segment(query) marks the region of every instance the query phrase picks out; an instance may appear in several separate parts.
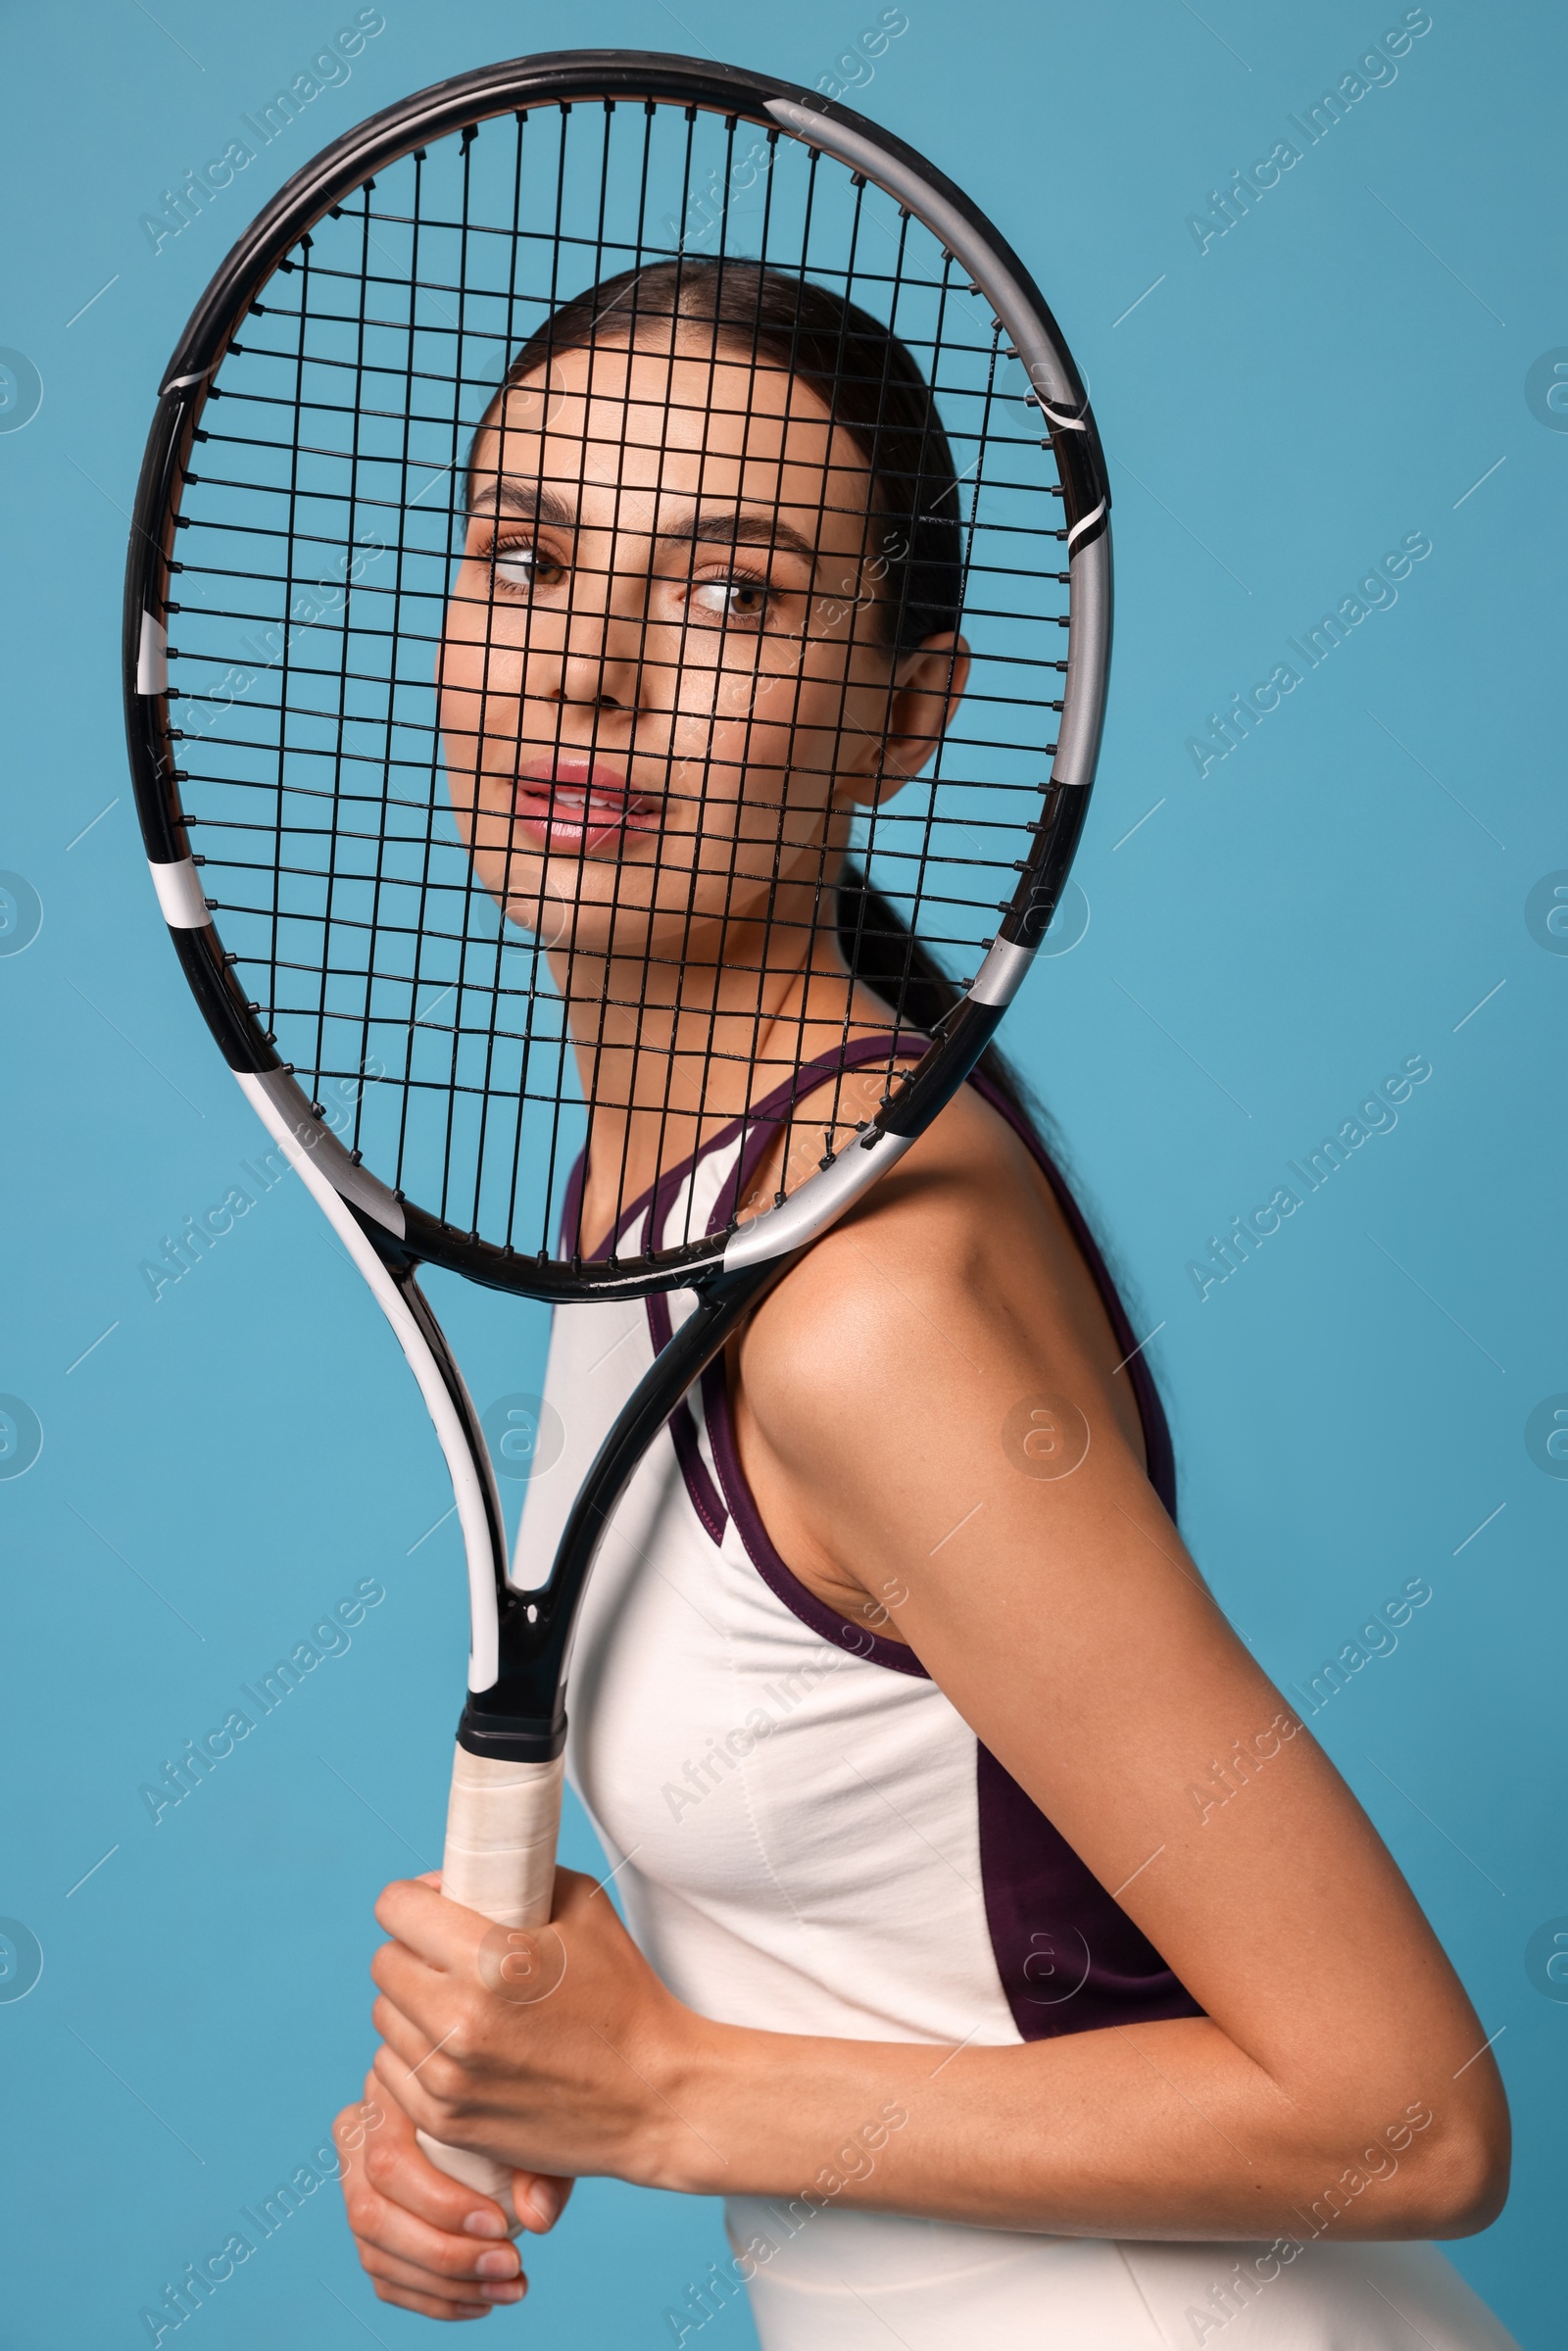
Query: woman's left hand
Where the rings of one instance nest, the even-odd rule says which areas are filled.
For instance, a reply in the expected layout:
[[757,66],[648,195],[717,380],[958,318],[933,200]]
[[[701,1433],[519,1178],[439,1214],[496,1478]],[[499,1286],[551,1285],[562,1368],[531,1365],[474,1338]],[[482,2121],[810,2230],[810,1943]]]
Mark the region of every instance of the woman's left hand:
[[372,2018],[382,2039],[374,2070],[401,2107],[435,2139],[485,2153],[517,2169],[559,2176],[611,2175],[644,2185],[689,2186],[712,2153],[676,2112],[684,2055],[701,2032],[700,2021],[665,1989],[627,1934],[606,1890],[589,1876],[558,1868],[552,1926],[528,1931],[504,1929],[442,1896],[436,1877],[390,1884],[376,1905],[376,1918],[394,1938],[377,1952],[370,1970],[380,1991]]

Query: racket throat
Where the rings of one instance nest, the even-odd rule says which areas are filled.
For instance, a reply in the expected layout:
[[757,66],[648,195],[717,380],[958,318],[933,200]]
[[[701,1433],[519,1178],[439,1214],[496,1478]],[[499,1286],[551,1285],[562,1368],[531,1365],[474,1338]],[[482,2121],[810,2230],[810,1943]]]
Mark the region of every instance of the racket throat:
[[564,1687],[572,1628],[585,1571],[573,1588],[563,1586],[557,1571],[541,1591],[519,1592],[509,1587],[501,1603],[498,1629],[499,1676],[488,1690],[469,1692],[458,1729],[458,1744],[465,1752],[498,1761],[546,1762],[562,1754],[566,1737]]
[[[459,1747],[467,1753],[497,1761],[545,1762],[558,1757],[564,1747],[567,1727],[563,1693],[557,1690],[546,1702],[550,1711],[508,1713],[486,1711],[471,1695],[460,1720],[457,1737]],[[495,1691],[479,1693],[480,1698],[496,1697],[505,1687],[499,1684]]]
[[547,1583],[541,1588],[506,1589],[498,1628],[500,1674],[491,1688],[470,1693],[458,1730],[458,1746],[471,1754],[499,1760],[546,1761],[561,1753],[566,1737],[564,1689],[577,1611],[603,1537],[645,1451],[692,1386],[793,1260],[788,1256],[711,1281],[641,1381],[603,1442],[565,1522]]

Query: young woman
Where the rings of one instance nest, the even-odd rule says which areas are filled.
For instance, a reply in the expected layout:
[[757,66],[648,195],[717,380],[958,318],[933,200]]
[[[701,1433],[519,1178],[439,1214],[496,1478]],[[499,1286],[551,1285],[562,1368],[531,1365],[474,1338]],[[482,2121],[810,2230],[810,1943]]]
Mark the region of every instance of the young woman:
[[[1175,1528],[1171,1451],[1157,1396],[1102,1259],[1004,1069],[990,1060],[897,1170],[792,1269],[647,1458],[607,1538],[576,1641],[570,1771],[608,1850],[631,1933],[595,1883],[565,1870],[522,1997],[478,1971],[486,1924],[420,1880],[384,1892],[374,2074],[340,2122],[349,2218],[381,2298],[446,2320],[520,2299],[525,2284],[502,2210],[429,2165],[415,2127],[513,2164],[524,2227],[548,2229],[581,2174],[725,2197],[734,2260],[673,2317],[683,2341],[746,2285],[766,2351],[888,2344],[1129,2351],[1187,2343],[1496,2351],[1509,2339],[1430,2243],[1488,2226],[1505,2193],[1507,2115],[1484,2032],[1411,1895],[1348,1789],[1216,1609]],[[926,765],[964,690],[953,465],[929,393],[904,345],[831,294],[742,267],[683,263],[610,281],[564,307],[521,354],[475,440],[467,546],[441,647],[442,716],[453,800],[486,890],[550,948],[598,1122],[572,1213],[585,1251],[664,1247],[780,1196],[865,1113],[953,996],[845,858],[851,819]],[[681,1301],[561,1311],[548,1375],[566,1451],[527,1498],[519,1579],[541,1575],[575,1482]]]

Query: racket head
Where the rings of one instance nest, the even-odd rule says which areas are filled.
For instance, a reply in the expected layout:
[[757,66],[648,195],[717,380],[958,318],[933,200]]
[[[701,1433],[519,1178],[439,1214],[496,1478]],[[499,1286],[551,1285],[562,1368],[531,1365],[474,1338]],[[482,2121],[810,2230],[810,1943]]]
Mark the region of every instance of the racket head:
[[[433,87],[361,124],[294,175],[236,245],[209,286],[167,369],[138,490],[124,603],[127,730],[146,852],[186,978],[226,1058],[388,1251],[545,1298],[639,1294],[767,1259],[820,1231],[950,1100],[984,1049],[1049,924],[1080,834],[1098,755],[1110,650],[1109,491],[1089,403],[1061,334],[1021,261],[957,188],[882,128],[808,91],[735,69],[652,54],[576,52],[513,61]],[[567,1213],[570,1173],[597,1100],[578,1067],[539,932],[520,931],[478,880],[444,763],[437,677],[464,537],[467,459],[511,361],[562,299],[620,269],[758,263],[843,295],[901,337],[929,381],[957,474],[963,627],[975,655],[963,707],[924,771],[856,824],[853,853],[962,990],[958,1007],[815,1173],[764,1215],[651,1252],[623,1215],[606,1251],[585,1257]],[[654,1180],[689,1154],[693,1124],[670,1118]],[[889,1047],[911,1027],[895,973],[887,991]]]

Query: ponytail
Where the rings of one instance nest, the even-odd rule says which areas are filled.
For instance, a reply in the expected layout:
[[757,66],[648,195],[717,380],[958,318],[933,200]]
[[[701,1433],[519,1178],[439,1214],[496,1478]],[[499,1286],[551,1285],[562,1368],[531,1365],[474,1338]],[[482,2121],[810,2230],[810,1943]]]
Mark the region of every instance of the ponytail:
[[[906,924],[892,903],[869,883],[860,868],[847,864],[838,889],[838,939],[840,950],[854,977],[892,1009],[899,1024],[933,1037],[963,1001],[959,990]],[[1031,1130],[1042,1136],[1049,1122],[1025,1084],[994,1045],[987,1047],[976,1065],[978,1073]]]

